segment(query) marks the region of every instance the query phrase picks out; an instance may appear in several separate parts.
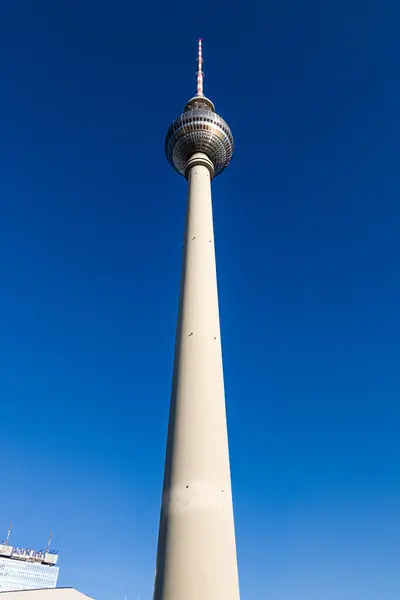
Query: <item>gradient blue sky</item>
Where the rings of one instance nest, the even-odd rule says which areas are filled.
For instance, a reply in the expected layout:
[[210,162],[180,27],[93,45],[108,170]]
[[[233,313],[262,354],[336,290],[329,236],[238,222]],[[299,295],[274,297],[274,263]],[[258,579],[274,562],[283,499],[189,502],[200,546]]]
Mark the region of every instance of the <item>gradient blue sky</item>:
[[228,414],[242,600],[398,600],[400,596],[399,554],[400,452],[400,314],[399,238],[400,83],[399,2],[356,0],[154,2],[71,0],[2,0],[0,7],[0,252],[0,378],[2,446],[0,512],[3,533],[12,519],[14,544],[43,547],[50,529],[54,529],[54,546],[60,549],[60,585],[72,585],[100,600],[151,600],[168,411],[184,222],[185,182],[168,165],[163,154],[164,134],[195,89],[196,38],[204,37],[206,91],[233,129],[237,149],[230,168],[214,182],[215,223]]

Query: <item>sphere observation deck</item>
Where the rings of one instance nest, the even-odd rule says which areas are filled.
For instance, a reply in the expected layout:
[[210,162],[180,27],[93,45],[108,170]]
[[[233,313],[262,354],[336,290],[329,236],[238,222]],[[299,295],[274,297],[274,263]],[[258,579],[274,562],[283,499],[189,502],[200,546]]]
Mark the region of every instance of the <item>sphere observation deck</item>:
[[165,151],[168,160],[178,173],[184,175],[187,163],[191,156],[198,152],[205,153],[214,165],[214,176],[219,174],[227,167],[231,160],[234,147],[233,137],[230,128],[223,118],[216,114],[212,102],[204,97],[194,97],[187,105],[184,112],[171,124],[167,133],[165,145]]
[[212,163],[214,169],[212,176],[218,175],[227,167],[231,160],[234,147],[233,137],[230,129],[226,122],[215,111],[214,104],[203,94],[203,84],[204,74],[202,68],[203,63],[202,50],[202,39],[198,43],[197,74],[197,93],[186,105],[184,112],[171,124],[166,135],[165,148],[167,159],[177,172],[185,176],[188,162],[193,155],[199,153],[205,154]]

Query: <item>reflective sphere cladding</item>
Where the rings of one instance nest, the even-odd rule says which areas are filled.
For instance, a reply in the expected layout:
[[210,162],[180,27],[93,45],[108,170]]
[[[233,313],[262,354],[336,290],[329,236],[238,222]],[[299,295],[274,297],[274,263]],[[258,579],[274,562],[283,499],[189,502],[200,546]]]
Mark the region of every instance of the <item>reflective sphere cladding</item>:
[[207,155],[214,165],[215,175],[219,174],[227,167],[231,160],[234,147],[233,137],[230,129],[226,122],[217,114],[205,108],[197,108],[186,111],[173,121],[167,133],[165,147],[166,156],[171,164],[180,174],[184,175],[187,162],[192,155],[197,152],[202,152]]

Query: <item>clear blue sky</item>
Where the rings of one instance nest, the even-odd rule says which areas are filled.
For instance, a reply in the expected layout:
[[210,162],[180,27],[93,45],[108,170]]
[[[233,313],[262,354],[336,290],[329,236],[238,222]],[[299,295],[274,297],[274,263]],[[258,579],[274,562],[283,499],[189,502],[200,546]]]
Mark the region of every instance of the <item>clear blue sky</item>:
[[204,37],[206,91],[235,132],[236,152],[230,168],[214,182],[215,223],[227,400],[242,598],[248,600],[395,600],[400,597],[399,555],[400,451],[400,316],[399,236],[400,84],[399,3],[355,0],[150,2],[73,0],[2,0],[0,8],[0,251],[0,381],[2,446],[0,512],[3,533],[12,519],[14,544],[41,548],[53,528],[54,546],[60,549],[60,585],[73,585],[100,600],[151,600],[168,411],[184,223],[185,183],[170,167],[162,154],[166,129],[195,90],[196,38]]

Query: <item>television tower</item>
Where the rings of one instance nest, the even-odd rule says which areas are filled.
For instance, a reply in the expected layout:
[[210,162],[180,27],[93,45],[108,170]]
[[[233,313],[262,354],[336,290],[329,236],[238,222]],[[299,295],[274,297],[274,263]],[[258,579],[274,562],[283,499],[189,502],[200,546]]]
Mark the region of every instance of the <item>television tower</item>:
[[197,93],[186,105],[184,111],[171,125],[166,135],[165,152],[170,163],[188,182],[187,213],[169,421],[155,579],[154,600],[239,600],[239,589],[224,391],[211,193],[211,180],[229,165],[235,144],[229,126],[215,111],[214,104],[203,94],[202,43],[200,39],[198,49]]

